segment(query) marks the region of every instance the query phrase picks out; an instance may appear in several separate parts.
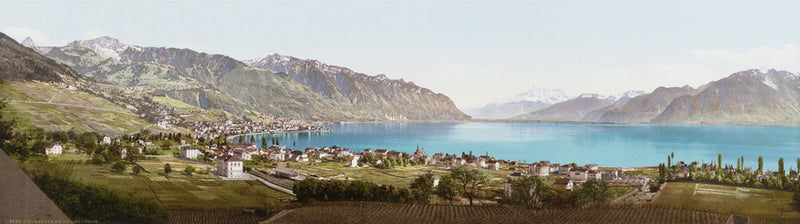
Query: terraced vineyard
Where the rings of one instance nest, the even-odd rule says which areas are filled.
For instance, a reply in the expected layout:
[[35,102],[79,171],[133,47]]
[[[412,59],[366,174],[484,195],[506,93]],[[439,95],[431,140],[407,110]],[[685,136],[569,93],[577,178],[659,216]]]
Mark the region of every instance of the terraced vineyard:
[[303,207],[288,211],[269,220],[269,223],[421,223],[535,223],[539,222],[554,223],[712,223],[716,224],[725,222],[729,216],[724,214],[676,209],[652,207],[635,208],[631,207],[612,207],[581,209],[568,209],[535,211],[499,206],[454,206],[357,202],[330,202],[324,203],[309,204]]
[[247,224],[249,223],[256,224],[265,220],[276,213],[276,211],[266,211],[244,210],[202,210],[191,209],[187,210],[168,210],[168,224],[194,224],[198,223],[213,224]]

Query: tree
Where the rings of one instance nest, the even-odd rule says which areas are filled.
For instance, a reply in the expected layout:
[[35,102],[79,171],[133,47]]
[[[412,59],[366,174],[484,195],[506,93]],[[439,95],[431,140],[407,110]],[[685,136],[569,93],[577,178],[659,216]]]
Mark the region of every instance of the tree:
[[126,166],[124,162],[120,161],[112,165],[112,169],[118,172],[118,173],[122,173],[126,168]]
[[410,188],[415,198],[420,202],[426,204],[428,203],[428,199],[430,194],[432,193],[433,189],[434,180],[433,179],[434,175],[431,170],[427,170],[421,174],[411,183]]
[[250,142],[255,143],[255,139],[254,136],[250,136],[251,138],[250,137]]
[[140,166],[136,166],[136,164],[133,168],[133,172],[135,175],[139,175],[143,170]]
[[4,145],[6,145],[6,141],[12,139],[13,135],[13,128],[15,125],[15,120],[7,120],[3,116],[3,115],[2,111],[7,107],[7,103],[2,100],[0,100],[0,148],[4,149],[5,150],[8,148]]
[[759,156],[758,161],[758,166],[757,173],[760,174],[763,172],[763,157],[761,156]]
[[307,178],[294,184],[292,190],[296,195],[297,200],[302,202],[309,201],[313,200],[315,194],[317,194],[317,188],[319,184],[319,180],[312,178]]
[[667,167],[670,168],[671,168],[671,158],[672,157],[668,156],[668,160]]
[[261,148],[266,148],[268,147],[266,142],[266,138],[262,138]]
[[718,154],[718,165],[717,169],[721,169],[723,168],[722,165],[722,158],[721,154]]
[[478,188],[483,185],[487,183],[489,179],[487,172],[484,170],[476,168],[469,168],[465,166],[459,166],[452,168],[451,173],[454,180],[461,186],[462,194],[468,198],[470,202],[470,205],[473,205],[473,200],[476,195]]
[[453,199],[459,194],[459,190],[458,186],[456,182],[451,175],[442,175],[439,184],[437,185],[436,192],[437,195],[442,198],[452,202]]
[[524,205],[529,208],[541,208],[545,206],[549,206],[553,204],[554,189],[550,186],[538,176],[532,177],[522,177],[512,182],[512,190],[511,201],[515,203]]
[[184,170],[184,172],[187,176],[191,176],[194,171],[195,173],[195,167],[194,167],[190,165],[191,166],[187,166]]
[[607,182],[603,180],[599,180],[595,178],[591,178],[580,186],[576,192],[577,201],[575,202],[580,206],[587,205],[598,202],[605,202],[609,198],[613,196],[613,193],[609,187]]
[[172,168],[171,170],[171,165],[168,163],[167,162],[164,166],[165,175],[169,176],[168,175],[170,172],[171,174]]

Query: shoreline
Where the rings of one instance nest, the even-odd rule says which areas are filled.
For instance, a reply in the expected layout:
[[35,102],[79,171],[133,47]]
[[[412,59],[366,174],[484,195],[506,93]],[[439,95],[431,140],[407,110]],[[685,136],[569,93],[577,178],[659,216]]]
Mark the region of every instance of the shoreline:
[[275,133],[269,132],[250,133],[246,134],[239,134],[226,137],[226,141],[233,143],[232,139],[237,139],[236,143],[238,144],[238,137],[240,136],[255,135],[276,134],[296,133],[305,132],[309,133],[314,132],[321,132],[319,133],[328,132],[333,132],[333,131],[329,129],[330,130],[297,130],[289,131],[273,132]]

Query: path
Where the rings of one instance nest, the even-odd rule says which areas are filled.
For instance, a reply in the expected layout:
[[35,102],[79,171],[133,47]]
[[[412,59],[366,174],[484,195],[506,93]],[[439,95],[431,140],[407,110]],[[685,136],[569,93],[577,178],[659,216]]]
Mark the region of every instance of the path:
[[9,100],[6,102],[13,103],[22,103],[41,104],[45,104],[61,106],[70,107],[76,107],[89,109],[105,111],[111,112],[115,112],[130,115],[137,116],[139,115],[127,112],[115,110],[103,108],[84,106],[68,104],[58,103],[45,102],[37,101],[27,101],[13,100]]

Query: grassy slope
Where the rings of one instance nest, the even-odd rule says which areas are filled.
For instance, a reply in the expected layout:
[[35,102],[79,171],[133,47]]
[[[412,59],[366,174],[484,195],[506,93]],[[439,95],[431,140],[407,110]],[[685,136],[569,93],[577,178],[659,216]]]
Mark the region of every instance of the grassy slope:
[[733,214],[739,214],[748,216],[800,218],[800,214],[790,206],[792,196],[791,192],[753,188],[705,184],[687,183],[668,183],[664,188],[662,193],[654,203],[657,205],[676,208],[708,211]]
[[[205,170],[202,165],[192,163],[190,164],[174,158],[161,158],[154,160],[137,161],[150,173],[132,174],[132,165],[128,165],[126,170],[119,174],[111,170],[110,165],[96,165],[81,163],[74,166],[75,177],[87,183],[96,184],[110,188],[115,191],[125,194],[129,193],[141,198],[158,201],[169,209],[232,209],[255,208],[270,208],[279,204],[281,200],[294,200],[291,196],[275,191],[255,181],[224,181],[211,174],[196,174],[190,177],[183,174],[183,169],[189,164],[200,170]],[[76,162],[90,160],[85,154],[66,153],[62,155],[49,155],[50,159]],[[170,163],[174,170],[166,179],[163,173],[163,163]],[[28,162],[23,165],[33,165]]]
[[16,118],[20,129],[28,129],[36,127],[40,127],[48,131],[65,131],[73,128],[77,131],[94,131],[111,135],[128,134],[146,128],[157,131],[166,131],[134,115],[131,109],[121,107],[106,100],[78,90],[67,89],[64,87],[52,84],[33,81],[15,81],[0,84],[0,96],[9,102],[9,114]]

